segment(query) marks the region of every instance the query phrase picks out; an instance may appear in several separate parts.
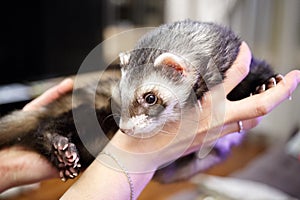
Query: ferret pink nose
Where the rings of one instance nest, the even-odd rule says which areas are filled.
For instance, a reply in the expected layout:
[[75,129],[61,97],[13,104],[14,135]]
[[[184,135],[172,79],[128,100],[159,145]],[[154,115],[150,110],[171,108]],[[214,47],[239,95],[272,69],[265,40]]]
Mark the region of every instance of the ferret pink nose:
[[124,133],[128,135],[133,135],[134,133],[134,129],[130,129],[120,128],[120,130]]

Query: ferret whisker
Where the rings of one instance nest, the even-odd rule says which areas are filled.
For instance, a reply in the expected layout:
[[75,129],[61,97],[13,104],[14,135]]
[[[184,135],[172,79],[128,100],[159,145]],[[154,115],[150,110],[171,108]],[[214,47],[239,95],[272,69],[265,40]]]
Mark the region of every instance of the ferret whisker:
[[174,133],[167,131],[161,130],[159,131],[166,135],[176,135],[176,133]]
[[119,119],[121,116],[119,114],[115,114],[113,113],[109,115],[104,118],[101,124],[102,126],[106,121],[107,120],[112,117],[115,118]]
[[[182,118],[186,121],[192,122],[199,123],[200,119],[199,120],[188,118],[189,119],[184,119],[184,117],[181,117]],[[161,114],[160,117],[164,117],[171,118],[173,117],[167,114]],[[179,117],[174,116],[174,118],[178,118]],[[180,120],[180,118],[178,120],[179,122]],[[176,121],[177,121],[177,120],[173,120]]]

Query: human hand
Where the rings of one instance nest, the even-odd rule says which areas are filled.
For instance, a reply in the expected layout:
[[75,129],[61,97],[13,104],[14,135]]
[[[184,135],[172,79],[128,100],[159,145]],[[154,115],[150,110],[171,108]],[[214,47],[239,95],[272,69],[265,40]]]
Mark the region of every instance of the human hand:
[[[290,97],[300,82],[300,70],[295,70],[290,72],[274,87],[269,89],[262,93],[237,101],[230,101],[226,98],[217,99],[221,102],[212,101],[214,95],[215,96],[222,95],[223,89],[226,97],[230,92],[230,91],[240,83],[248,73],[251,59],[251,53],[246,43],[242,43],[238,57],[231,68],[227,71],[226,76],[229,79],[225,79],[223,84],[217,86],[207,93],[206,94],[201,103],[202,109],[199,126],[199,129],[192,143],[183,154],[184,155],[200,150],[200,156],[204,157],[208,153],[204,147],[201,153],[201,148],[207,144],[214,144],[217,139],[226,135],[240,131],[239,122],[240,120],[242,122],[243,130],[246,131],[251,129],[258,125],[264,116],[271,112],[275,108],[281,104],[282,102]],[[225,114],[219,112],[222,111],[223,107]],[[223,105],[221,107],[215,103]]]
[[[21,185],[38,182],[46,179],[58,177],[58,171],[43,157],[39,154],[35,152],[27,150],[21,147],[11,147],[1,150],[0,151],[0,161],[1,159],[0,168],[1,183],[0,186],[0,192],[8,188]],[[66,79],[59,84],[49,89],[43,94],[24,106],[23,111],[29,111],[37,109],[48,104],[58,98],[65,93],[73,89],[73,81],[70,79]]]
[[41,95],[30,102],[23,107],[23,111],[35,110],[52,102],[60,97],[64,94],[72,90],[73,88],[73,84],[74,84],[72,79],[66,78],[68,79],[65,79],[60,83],[59,84],[52,87],[46,91]]

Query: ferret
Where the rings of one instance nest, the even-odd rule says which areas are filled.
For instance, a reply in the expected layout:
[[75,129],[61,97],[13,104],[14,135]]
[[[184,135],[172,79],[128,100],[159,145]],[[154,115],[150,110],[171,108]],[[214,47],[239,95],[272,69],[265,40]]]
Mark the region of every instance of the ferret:
[[[64,95],[52,103],[37,110],[27,111],[15,111],[5,116],[0,119],[0,148],[18,145],[41,154],[58,169],[61,179],[66,180],[75,177],[91,163],[113,135],[119,129],[125,134],[138,137],[142,135],[147,136],[160,129],[164,123],[178,120],[180,116],[180,111],[191,104],[194,96],[200,103],[204,94],[211,88],[221,83],[226,78],[225,74],[237,57],[241,43],[241,39],[230,28],[213,23],[188,20],[184,20],[162,25],[142,36],[132,51],[120,53],[120,67],[116,70],[104,72],[104,78],[99,81],[96,91],[91,90],[88,85],[77,89]],[[252,57],[250,71],[246,78],[235,88],[230,92],[227,98],[232,101],[239,100],[263,91],[276,85],[281,79],[281,75],[276,75],[267,62]],[[211,163],[205,164],[206,159],[199,160],[196,155],[190,154],[157,171],[157,179],[163,182],[170,182],[183,177],[175,172],[190,165],[195,161],[205,163],[195,170],[187,170],[185,177],[207,168]],[[97,135],[88,116],[96,115],[98,122],[107,137]],[[79,122],[84,126],[77,128],[74,122],[74,115],[75,111],[87,117]],[[112,104],[116,107],[117,113],[113,112]],[[216,157],[219,152],[215,146]],[[118,120],[113,116],[118,116]],[[85,141],[80,140],[84,137]]]

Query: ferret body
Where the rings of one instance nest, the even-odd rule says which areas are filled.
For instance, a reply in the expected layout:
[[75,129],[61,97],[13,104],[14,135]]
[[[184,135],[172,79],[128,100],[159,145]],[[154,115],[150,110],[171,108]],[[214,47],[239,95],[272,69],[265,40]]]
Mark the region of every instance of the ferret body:
[[[165,122],[178,120],[179,110],[189,105],[191,96],[195,96],[200,101],[204,94],[212,87],[224,81],[226,71],[230,68],[237,56],[242,41],[228,28],[211,23],[205,23],[188,20],[163,25],[148,33],[139,40],[134,50],[120,54],[120,62],[121,70],[114,71],[114,77],[108,72],[107,78],[99,82],[95,97],[95,106],[92,106],[94,94],[88,87],[80,88],[61,97],[54,102],[36,111],[16,111],[0,119],[0,149],[14,145],[20,145],[44,155],[58,169],[63,180],[77,176],[80,170],[84,169],[94,160],[94,156],[86,146],[91,147],[93,152],[100,152],[108,140],[102,136],[92,134],[94,130],[89,125],[89,119],[83,120],[84,125],[80,130],[75,126],[73,116],[74,110],[88,116],[96,113],[99,123],[109,139],[120,128],[124,133],[135,136],[152,133],[158,130]],[[274,73],[266,62],[252,58],[249,75],[227,96],[231,100],[238,100],[258,92],[259,88],[271,79],[276,81]],[[194,161],[195,156],[191,154],[187,158],[180,159],[173,164],[173,178],[169,173],[165,173],[168,168],[162,169],[157,173],[166,182],[177,180],[176,168],[186,167]],[[112,105],[117,105],[121,121],[115,123]],[[204,168],[198,167],[198,169],[187,173],[186,177]],[[83,143],[79,135],[83,135],[87,140]],[[72,98],[76,100],[76,105],[72,104]],[[113,88],[118,82],[118,89]]]

